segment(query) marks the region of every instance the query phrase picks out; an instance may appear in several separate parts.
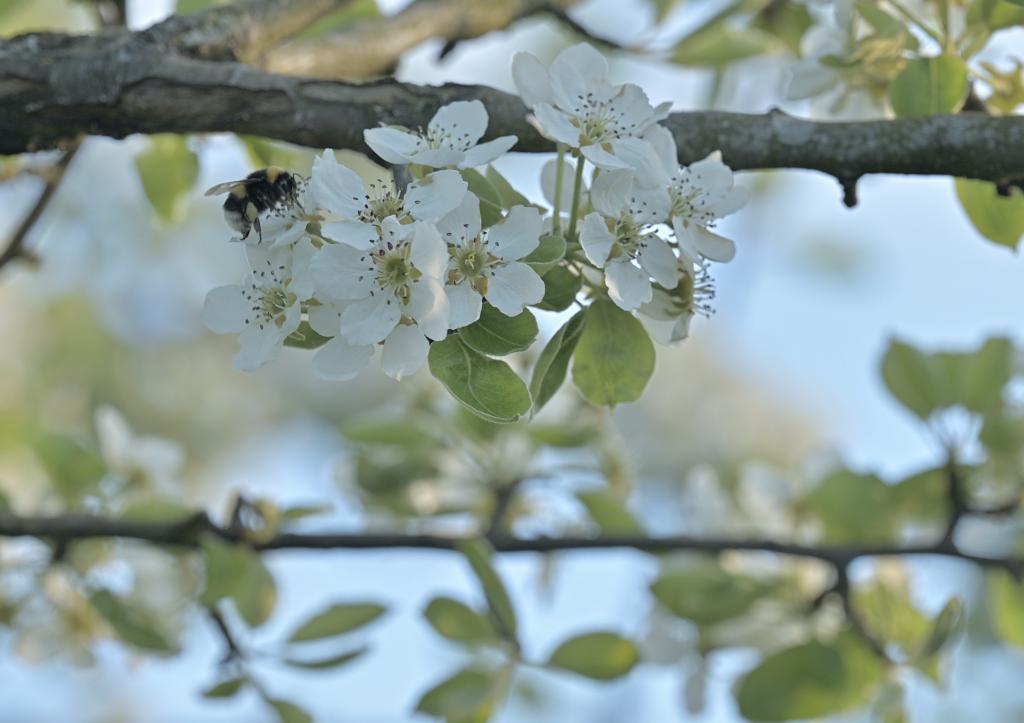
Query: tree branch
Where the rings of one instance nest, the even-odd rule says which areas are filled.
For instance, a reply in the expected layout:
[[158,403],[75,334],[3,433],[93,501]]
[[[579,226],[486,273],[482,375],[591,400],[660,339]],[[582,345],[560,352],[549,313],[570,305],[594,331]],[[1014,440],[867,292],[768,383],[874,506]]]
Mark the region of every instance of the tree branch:
[[[280,533],[260,542],[247,541],[244,530],[216,524],[205,513],[177,522],[147,522],[80,514],[45,517],[23,516],[0,512],[0,537],[31,537],[59,542],[101,538],[130,539],[177,547],[198,548],[203,535],[211,535],[261,551],[300,549],[315,550],[413,549],[454,550],[463,538],[428,534],[337,532],[315,533]],[[684,535],[652,537],[637,535],[591,537],[583,536],[521,538],[498,534],[489,538],[496,551],[506,553],[582,550],[631,549],[654,553],[685,551],[715,553],[728,551],[761,552],[820,560],[839,569],[862,557],[939,556],[960,559],[982,566],[1004,569],[1019,577],[1024,571],[1024,558],[977,555],[937,543],[933,545],[816,546],[761,539],[698,538]]]
[[416,0],[398,14],[357,23],[321,38],[284,44],[266,53],[260,65],[270,72],[335,79],[353,79],[370,77],[390,72],[403,53],[427,40],[440,37],[451,43],[482,36],[490,32],[503,29],[519,20],[554,8],[560,11],[575,4],[580,0],[515,0]]
[[[81,132],[121,138],[132,133],[191,133],[224,131],[262,135],[309,146],[366,150],[361,131],[380,123],[425,126],[440,104],[477,97],[487,105],[491,120],[488,135],[518,134],[518,152],[551,152],[554,146],[525,121],[526,109],[516,96],[486,87],[453,85],[420,87],[389,80],[361,85],[268,74],[240,64],[195,60],[124,35],[73,36],[33,33],[0,44],[0,153],[10,154],[50,147]],[[800,120],[775,110],[763,115],[716,112],[675,113],[666,121],[680,148],[680,162],[689,163],[720,149],[726,162],[738,170],[792,168],[819,170],[850,184],[865,174],[886,173],[963,176],[1001,183],[1024,176],[1024,117],[971,114],[863,122],[819,122]]]
[[76,154],[81,144],[81,139],[75,139],[62,154],[58,161],[46,172],[44,188],[37,201],[15,231],[3,252],[0,252],[0,268],[19,258],[31,260],[33,255],[24,247],[31,232],[44,213],[59,187],[68,167]]

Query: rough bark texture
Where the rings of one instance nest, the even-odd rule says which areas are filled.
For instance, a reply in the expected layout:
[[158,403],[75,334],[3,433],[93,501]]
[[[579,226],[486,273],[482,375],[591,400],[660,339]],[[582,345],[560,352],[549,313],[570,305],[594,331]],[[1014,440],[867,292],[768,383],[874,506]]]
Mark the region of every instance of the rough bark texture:
[[[187,56],[162,43],[154,45],[145,34],[108,31],[94,36],[31,34],[0,43],[0,153],[8,154],[50,148],[83,132],[120,138],[132,133],[228,131],[261,135],[310,146],[365,150],[361,130],[381,123],[424,126],[439,106],[453,100],[479,98],[487,105],[491,117],[490,136],[513,133],[519,136],[518,151],[550,151],[553,147],[525,121],[526,110],[517,97],[486,87],[452,85],[422,87],[386,80],[363,85],[269,74],[240,63],[208,61]],[[716,112],[674,113],[667,122],[678,142],[681,162],[691,162],[718,148],[734,169],[802,168],[822,171],[848,183],[866,174],[885,173],[962,176],[1004,183],[1024,176],[1024,118],[977,114],[866,122],[816,122],[797,119],[779,112],[758,115]]]

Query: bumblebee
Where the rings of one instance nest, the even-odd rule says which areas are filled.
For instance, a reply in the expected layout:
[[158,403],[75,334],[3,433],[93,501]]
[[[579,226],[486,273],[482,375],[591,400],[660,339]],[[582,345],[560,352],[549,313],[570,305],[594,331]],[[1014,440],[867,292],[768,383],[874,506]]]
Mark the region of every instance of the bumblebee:
[[298,196],[304,182],[302,177],[278,167],[269,167],[252,172],[244,179],[217,184],[208,190],[205,195],[210,196],[229,193],[223,205],[226,222],[233,229],[238,232],[244,241],[254,227],[262,242],[260,216],[265,212],[282,214],[293,208],[303,210]]

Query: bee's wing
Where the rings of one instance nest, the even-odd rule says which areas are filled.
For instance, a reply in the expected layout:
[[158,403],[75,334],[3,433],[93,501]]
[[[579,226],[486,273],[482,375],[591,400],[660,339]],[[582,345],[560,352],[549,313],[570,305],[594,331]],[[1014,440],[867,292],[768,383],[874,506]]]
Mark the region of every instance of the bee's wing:
[[245,178],[241,180],[231,181],[218,184],[208,189],[205,193],[206,196],[212,196],[227,193],[237,186],[243,185],[247,182]]

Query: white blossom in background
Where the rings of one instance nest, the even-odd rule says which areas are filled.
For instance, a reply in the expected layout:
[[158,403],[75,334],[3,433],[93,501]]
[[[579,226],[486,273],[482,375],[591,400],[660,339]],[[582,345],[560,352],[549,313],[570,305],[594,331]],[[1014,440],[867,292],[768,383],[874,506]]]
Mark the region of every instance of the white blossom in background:
[[688,166],[679,166],[676,145],[671,133],[665,128],[658,126],[647,133],[646,139],[658,154],[669,177],[668,188],[670,207],[667,221],[672,225],[681,256],[696,265],[700,265],[704,259],[720,262],[729,262],[735,255],[735,245],[733,241],[710,230],[717,220],[736,212],[750,199],[747,189],[735,185],[732,170],[722,162],[721,153],[717,151]]
[[95,410],[94,424],[102,458],[110,471],[129,479],[140,476],[156,488],[166,493],[173,492],[180,477],[180,472],[185,460],[184,449],[175,442],[160,437],[137,435],[122,414],[114,406],[102,405]]
[[589,45],[582,43],[563,50],[547,69],[533,54],[522,52],[514,55],[512,67],[513,80],[523,101],[534,112],[531,121],[545,137],[579,150],[586,159],[601,169],[635,169],[643,185],[656,185],[664,181],[662,169],[651,149],[640,137],[653,126],[668,116],[671,103],[663,103],[654,108],[641,88],[633,84],[614,85],[608,78],[609,70],[606,58]]
[[436,168],[471,168],[489,163],[508,151],[519,140],[513,135],[503,136],[483,144],[477,144],[486,131],[489,120],[487,112],[482,102],[475,100],[454,102],[441,107],[432,118],[426,131],[412,132],[396,127],[384,127],[364,130],[364,140],[385,161],[395,164],[416,164]]
[[527,306],[542,301],[545,288],[540,276],[528,265],[520,260],[537,248],[544,222],[537,208],[514,206],[502,221],[483,231],[478,197],[471,192],[466,194],[460,206],[438,222],[437,228],[448,247],[450,256],[446,289],[451,311],[449,326],[454,329],[474,322],[479,318],[484,297],[493,306],[507,316],[516,316]]
[[315,249],[307,238],[292,245],[264,248],[248,246],[246,250],[251,270],[242,285],[232,285],[215,288],[207,295],[202,314],[204,322],[212,332],[226,334],[239,334],[240,349],[235,359],[236,368],[245,371],[252,371],[273,359],[278,353],[285,339],[297,329],[301,321],[301,302],[309,298],[313,289],[310,265]]
[[342,338],[331,342],[321,351],[317,368],[324,376],[342,378],[352,375],[354,366],[368,358],[374,344],[383,342],[382,365],[385,373],[397,378],[412,373],[421,367],[429,349],[428,339],[439,340],[447,336],[449,305],[442,283],[448,259],[447,249],[436,228],[430,223],[401,224],[395,216],[384,219],[376,239],[360,248],[353,240],[325,246],[318,251],[311,264],[319,301],[332,305],[338,325],[331,329],[330,310],[316,321],[321,333]]
[[612,301],[625,310],[632,311],[652,299],[651,277],[664,288],[673,289],[678,281],[677,259],[667,240],[655,233],[653,226],[666,218],[669,208],[669,197],[665,189],[645,189],[637,186],[631,170],[606,171],[596,179],[591,190],[591,196],[595,211],[585,216],[580,231],[580,242],[589,261],[604,269],[605,283]]
[[352,238],[369,244],[377,235],[377,228],[388,216],[395,216],[400,222],[419,221],[435,221],[458,206],[468,186],[457,171],[448,170],[432,173],[410,184],[403,194],[399,193],[392,182],[366,184],[356,172],[337,162],[333,152],[328,149],[314,160],[310,185],[311,204],[324,213],[325,220],[321,226],[323,235],[336,241]]

